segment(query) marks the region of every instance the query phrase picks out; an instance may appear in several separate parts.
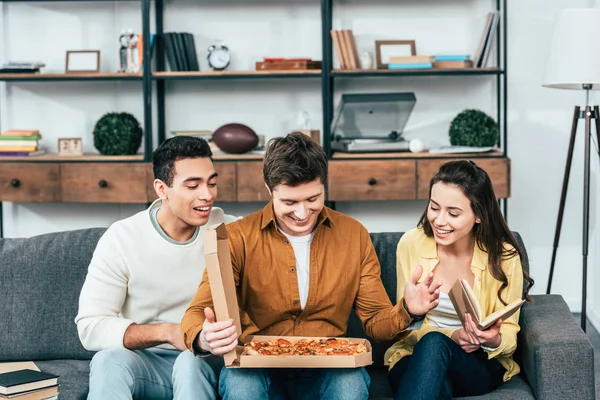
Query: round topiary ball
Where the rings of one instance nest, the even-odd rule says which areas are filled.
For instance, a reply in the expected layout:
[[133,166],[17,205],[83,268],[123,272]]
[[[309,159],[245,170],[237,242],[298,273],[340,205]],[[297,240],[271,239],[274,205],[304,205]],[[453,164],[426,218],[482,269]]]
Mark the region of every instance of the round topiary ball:
[[489,147],[496,145],[499,141],[500,136],[498,124],[492,118],[482,111],[473,109],[468,109],[459,113],[451,122],[449,132],[450,141],[451,145],[456,146]]
[[103,155],[132,155],[136,154],[141,144],[143,134],[143,130],[139,122],[133,115],[123,112],[110,112],[101,117],[96,123],[93,131],[94,141],[94,147]]

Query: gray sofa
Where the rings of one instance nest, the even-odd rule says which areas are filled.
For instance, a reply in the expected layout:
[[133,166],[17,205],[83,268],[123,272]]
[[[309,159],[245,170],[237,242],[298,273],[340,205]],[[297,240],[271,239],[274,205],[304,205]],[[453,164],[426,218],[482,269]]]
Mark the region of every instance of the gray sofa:
[[[103,227],[42,235],[25,239],[0,239],[0,320],[2,324],[0,331],[0,362],[23,360],[34,360],[43,371],[60,375],[60,400],[85,399],[88,386],[89,361],[93,353],[86,351],[80,344],[73,320],[76,314],[79,294],[96,243],[104,231]],[[525,304],[521,315],[518,360],[524,372],[482,399],[594,399],[593,351],[590,343],[571,314],[561,296],[555,295],[535,296],[535,304]],[[402,233],[378,233],[371,235],[382,266],[383,282],[392,301],[396,302],[395,248]],[[388,399],[392,397],[383,365],[383,354],[389,343],[374,343],[374,365],[368,369],[372,376],[371,399]],[[364,337],[364,333],[356,317],[351,316],[348,336]]]

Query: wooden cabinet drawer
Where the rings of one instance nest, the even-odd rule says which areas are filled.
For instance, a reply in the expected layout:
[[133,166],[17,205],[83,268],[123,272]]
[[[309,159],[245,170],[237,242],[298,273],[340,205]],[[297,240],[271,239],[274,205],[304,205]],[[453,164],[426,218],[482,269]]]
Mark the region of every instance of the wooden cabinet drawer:
[[328,200],[334,201],[377,200],[407,200],[416,198],[416,164],[414,160],[355,160],[349,161],[345,160],[335,161],[329,162],[329,181]]
[[255,162],[237,162],[237,201],[242,202],[266,202],[270,201],[270,196],[264,184],[262,169],[263,165],[262,161],[257,161]]
[[105,203],[146,203],[148,199],[146,164],[140,163],[85,163],[75,163],[69,164],[65,163],[60,166],[61,181],[60,179],[61,199],[64,202]]
[[[471,160],[488,173],[492,182],[497,199],[510,197],[510,159],[506,158],[483,158]],[[418,199],[429,199],[429,183],[431,179],[439,169],[441,165],[452,160],[450,159],[438,159],[434,160],[418,160]]]
[[51,163],[6,163],[2,162],[0,165],[0,201],[17,202],[52,202],[59,201],[59,165]]
[[237,198],[237,184],[236,186],[237,171],[235,162],[215,162],[214,165],[215,169],[218,174],[218,193],[216,201],[217,203],[222,202],[235,202]]

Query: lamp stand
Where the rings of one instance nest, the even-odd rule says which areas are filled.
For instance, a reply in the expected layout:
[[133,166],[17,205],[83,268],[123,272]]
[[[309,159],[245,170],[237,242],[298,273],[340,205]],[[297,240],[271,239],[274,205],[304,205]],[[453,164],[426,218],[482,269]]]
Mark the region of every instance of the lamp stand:
[[[546,294],[550,294],[557,250],[560,236],[567,191],[577,129],[578,119],[585,119],[585,143],[584,176],[583,219],[583,241],[582,248],[583,262],[582,303],[581,326],[585,333],[586,327],[586,308],[587,286],[587,265],[589,234],[590,183],[590,156],[591,120],[595,121],[596,134],[598,139],[598,143],[600,143],[600,112],[598,106],[589,107],[586,100],[585,112],[581,113],[579,105],[575,107],[565,170],[554,239],[548,284]],[[590,87],[583,86],[588,92],[588,100]]]

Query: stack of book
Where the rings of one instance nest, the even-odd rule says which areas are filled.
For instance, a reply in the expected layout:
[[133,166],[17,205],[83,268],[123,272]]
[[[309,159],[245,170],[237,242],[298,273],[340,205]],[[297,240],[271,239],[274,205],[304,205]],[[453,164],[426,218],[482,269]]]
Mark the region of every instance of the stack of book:
[[420,69],[443,68],[471,68],[473,64],[468,55],[438,55],[436,56],[404,56],[398,57],[394,56],[390,57],[389,63],[387,65],[389,69]]
[[331,35],[335,50],[341,69],[346,70],[353,70],[360,69],[357,47],[352,30],[331,30]]
[[30,156],[43,154],[43,151],[39,149],[39,141],[41,137],[39,130],[8,130],[0,133],[0,157]]
[[168,65],[171,71],[200,71],[195,45],[194,37],[191,33],[183,32],[167,32],[161,36]]
[[56,375],[40,371],[38,367],[32,362],[16,362],[14,363],[6,363],[0,364],[0,400],[4,399],[23,400],[53,400],[58,398],[58,376]]

